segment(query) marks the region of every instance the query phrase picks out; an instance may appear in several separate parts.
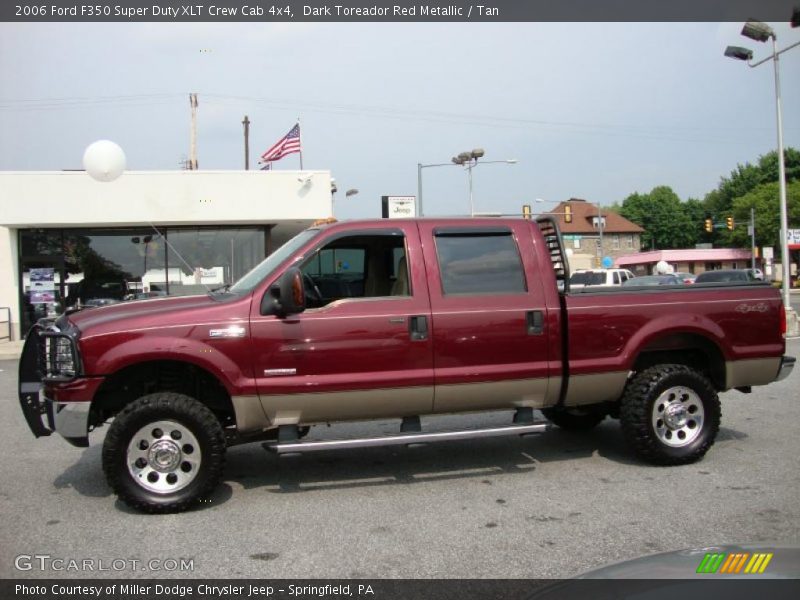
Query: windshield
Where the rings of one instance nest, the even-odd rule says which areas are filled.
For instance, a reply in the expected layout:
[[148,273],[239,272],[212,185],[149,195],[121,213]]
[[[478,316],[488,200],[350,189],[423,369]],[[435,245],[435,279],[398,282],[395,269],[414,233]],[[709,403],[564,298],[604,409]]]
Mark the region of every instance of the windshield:
[[249,292],[279,265],[301,247],[308,241],[319,233],[320,229],[307,229],[288,241],[275,251],[268,256],[259,264],[246,274],[230,288],[230,292],[239,293]]

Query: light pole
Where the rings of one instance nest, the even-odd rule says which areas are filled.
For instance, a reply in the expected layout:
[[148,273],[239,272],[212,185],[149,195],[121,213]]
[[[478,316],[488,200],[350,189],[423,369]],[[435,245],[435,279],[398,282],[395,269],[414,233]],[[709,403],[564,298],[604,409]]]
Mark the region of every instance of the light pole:
[[423,216],[423,206],[422,183],[422,169],[432,167],[456,166],[451,161],[450,163],[446,163],[424,164],[418,163],[418,180],[417,211],[418,216]]
[[598,266],[603,268],[603,257],[604,253],[603,248],[603,224],[602,207],[601,202],[602,201],[598,200],[598,221],[599,243],[599,247]]
[[[486,154],[482,148],[477,148],[470,151],[461,153],[451,159],[453,164],[461,166],[465,166],[468,172],[470,212],[470,217],[475,215],[474,207],[473,188],[472,169],[478,165],[478,160]],[[501,163],[510,164],[516,164],[518,159],[505,159],[507,160],[484,161],[480,164],[497,164]]]
[[[782,261],[782,289],[783,301],[787,319],[787,335],[797,335],[798,331],[797,318],[791,306],[790,287],[790,258],[788,246],[788,218],[786,192],[786,183],[782,125],[782,114],[780,90],[779,65],[779,55],[799,45],[800,41],[794,43],[779,51],[777,49],[777,37],[774,31],[768,24],[752,20],[748,20],[743,27],[741,34],[755,41],[765,42],[771,38],[772,42],[772,54],[757,62],[752,63],[753,52],[747,48],[728,46],[725,51],[725,56],[746,61],[749,67],[754,68],[770,60],[773,60],[775,89],[779,174],[780,204],[780,238]],[[792,27],[796,26],[793,18]]]
[[140,244],[144,244],[143,263],[143,272],[141,280],[142,286],[142,292],[144,292],[144,278],[146,274],[147,270],[147,256],[149,247],[149,243],[152,242],[152,235],[146,235],[141,238],[137,236],[131,238],[131,242],[136,245]]
[[[331,178],[331,186],[332,208],[332,212],[335,213],[335,206],[336,194],[338,191],[338,189],[335,178]],[[349,198],[359,193],[359,190],[355,188],[352,188],[345,191],[345,198]]]

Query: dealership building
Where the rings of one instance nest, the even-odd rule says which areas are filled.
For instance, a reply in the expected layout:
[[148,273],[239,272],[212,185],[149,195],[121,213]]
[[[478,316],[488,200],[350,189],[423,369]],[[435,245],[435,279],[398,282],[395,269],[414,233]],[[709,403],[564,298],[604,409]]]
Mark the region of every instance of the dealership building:
[[[128,171],[112,182],[98,182],[82,171],[56,172],[0,172],[0,323],[9,320],[10,339],[18,339],[38,318],[61,314],[65,309],[79,305],[99,305],[139,298],[195,294],[235,281],[291,237],[317,220],[332,217],[331,177],[329,171]],[[6,327],[0,324],[0,336],[5,335]]]

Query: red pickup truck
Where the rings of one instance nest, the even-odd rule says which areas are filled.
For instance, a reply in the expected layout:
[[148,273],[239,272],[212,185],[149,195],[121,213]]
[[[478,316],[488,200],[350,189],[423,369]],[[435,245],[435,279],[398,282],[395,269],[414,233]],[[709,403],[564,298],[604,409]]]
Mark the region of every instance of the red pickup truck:
[[[559,428],[589,429],[608,416],[619,419],[630,446],[647,462],[679,465],[700,459],[713,443],[720,424],[719,391],[735,388],[745,392],[789,375],[795,358],[785,356],[785,315],[777,289],[761,283],[587,289],[570,294],[567,261],[557,226],[551,219],[473,219],[349,221],[308,229],[281,247],[235,284],[201,296],[150,299],[82,310],[36,326],[28,336],[20,363],[20,404],[36,437],[56,431],[76,446],[88,446],[88,432],[111,420],[101,456],[109,486],[130,506],[149,512],[181,511],[211,493],[221,477],[227,445],[258,440],[279,453],[543,432],[548,422],[534,420],[535,408]],[[310,426],[321,422],[397,418],[400,426],[397,435],[354,439],[302,441]],[[459,431],[422,431],[421,415],[500,410],[514,411],[508,426]]]

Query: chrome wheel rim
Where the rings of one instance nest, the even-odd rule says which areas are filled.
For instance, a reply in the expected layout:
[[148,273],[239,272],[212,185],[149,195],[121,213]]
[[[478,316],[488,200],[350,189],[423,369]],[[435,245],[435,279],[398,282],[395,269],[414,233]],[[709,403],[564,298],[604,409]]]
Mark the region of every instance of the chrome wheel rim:
[[652,425],[656,435],[661,443],[671,447],[682,447],[692,443],[699,435],[704,425],[704,410],[702,401],[696,392],[688,387],[676,386],[665,390],[654,402],[652,410]]
[[147,491],[159,494],[166,494],[178,491],[186,487],[197,477],[202,457],[199,444],[193,433],[186,426],[174,421],[163,420],[150,423],[138,430],[132,438],[127,449],[126,459],[129,472],[136,483]]

